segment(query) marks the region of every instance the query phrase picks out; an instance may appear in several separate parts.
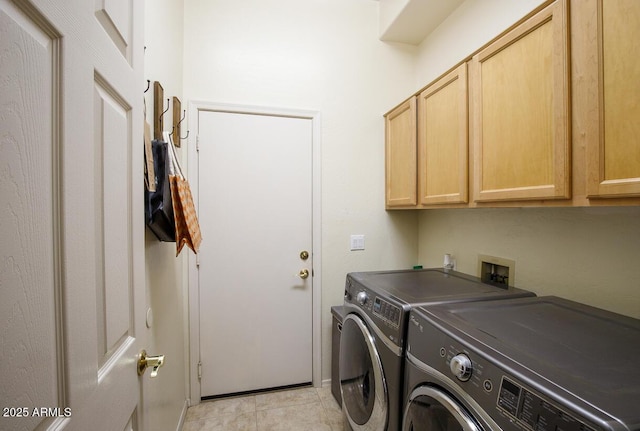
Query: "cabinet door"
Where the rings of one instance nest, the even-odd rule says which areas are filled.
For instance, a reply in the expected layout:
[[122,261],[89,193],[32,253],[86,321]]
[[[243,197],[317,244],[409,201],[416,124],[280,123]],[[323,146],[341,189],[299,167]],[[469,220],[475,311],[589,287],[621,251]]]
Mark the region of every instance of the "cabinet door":
[[607,197],[640,196],[640,104],[639,99],[640,87],[640,4],[637,0],[597,0],[597,16],[598,40],[592,44],[595,56],[599,61],[593,63],[598,87],[591,93],[594,97],[590,104],[598,108],[591,111],[590,124],[593,128],[587,141],[587,161],[588,165],[587,186],[587,197]]
[[418,157],[419,203],[423,205],[458,203],[468,203],[468,105],[467,64],[463,63],[456,69],[429,86],[420,94],[418,104]]
[[415,206],[417,202],[417,159],[416,136],[416,101],[413,97],[385,115],[386,134],[385,138],[386,152],[386,208]]
[[570,197],[570,154],[569,71],[566,1],[559,0],[545,8],[475,55],[472,61],[473,120],[472,137],[474,149],[474,201],[553,199]]

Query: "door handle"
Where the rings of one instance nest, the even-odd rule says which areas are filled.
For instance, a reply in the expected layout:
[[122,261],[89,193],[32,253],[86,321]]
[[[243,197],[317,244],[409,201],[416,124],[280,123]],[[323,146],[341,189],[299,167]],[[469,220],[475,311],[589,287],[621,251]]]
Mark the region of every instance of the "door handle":
[[303,279],[305,279],[309,277],[309,273],[308,269],[302,269],[298,274],[299,277]]
[[164,366],[164,355],[148,356],[146,350],[142,350],[138,356],[137,367],[138,375],[142,376],[147,368],[151,366],[151,373],[150,377],[153,378],[157,376],[159,367]]

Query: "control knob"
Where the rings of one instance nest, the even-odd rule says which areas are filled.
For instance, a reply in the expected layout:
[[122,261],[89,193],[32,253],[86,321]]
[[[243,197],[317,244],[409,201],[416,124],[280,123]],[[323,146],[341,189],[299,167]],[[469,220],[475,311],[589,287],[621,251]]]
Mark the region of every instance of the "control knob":
[[452,358],[450,362],[450,369],[453,374],[461,381],[467,381],[471,378],[472,372],[472,363],[468,356],[464,354],[458,354]]
[[367,293],[364,291],[362,291],[358,293],[356,297],[357,302],[362,306],[363,306],[367,303],[368,297]]

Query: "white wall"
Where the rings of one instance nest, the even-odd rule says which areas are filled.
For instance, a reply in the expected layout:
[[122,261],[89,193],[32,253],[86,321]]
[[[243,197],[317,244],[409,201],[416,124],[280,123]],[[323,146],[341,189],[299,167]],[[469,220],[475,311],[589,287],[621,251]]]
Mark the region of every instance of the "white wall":
[[[519,287],[531,290],[541,295],[558,295],[640,319],[640,207],[624,208],[550,208],[435,210],[421,211],[419,217],[419,262],[426,266],[442,266],[443,253],[451,253],[456,257],[459,271],[477,274],[477,254],[486,254],[516,260],[515,284]],[[415,89],[420,88],[472,53],[534,8],[540,1],[480,0],[468,0],[419,46]]]
[[426,265],[441,265],[444,252],[455,255],[458,271],[477,274],[477,254],[485,254],[515,260],[515,286],[533,291],[539,295],[556,295],[634,317],[640,319],[640,267],[637,262],[640,255],[640,207],[613,207],[609,208],[546,208],[449,210],[425,211],[420,218],[420,261]]
[[[145,347],[149,354],[165,354],[165,364],[159,371],[158,378],[150,379],[148,372],[144,377],[144,393],[146,430],[175,431],[183,411],[188,392],[186,386],[187,379],[186,372],[187,368],[188,340],[186,332],[187,312],[187,284],[183,270],[186,265],[186,255],[192,252],[185,247],[179,257],[175,256],[176,244],[160,242],[150,230],[146,228],[146,262],[147,300],[153,314],[153,324],[149,331],[149,345]],[[147,0],[145,6],[145,79],[152,80],[152,86],[145,96],[148,122],[153,125],[153,81],[159,81],[164,89],[165,108],[167,98],[178,96],[186,108],[182,93],[183,11],[183,0]],[[171,131],[172,115],[171,108],[165,115],[164,128]]]
[[[417,256],[417,213],[385,213],[384,208],[384,139],[383,114],[414,90],[415,47],[386,44],[378,40],[378,4],[370,0],[201,0],[185,0],[184,99],[317,111],[321,113],[322,177],[322,321],[322,379],[330,379],[331,306],[342,304],[345,275],[349,271],[410,267]],[[366,234],[366,251],[349,252],[349,234]]]

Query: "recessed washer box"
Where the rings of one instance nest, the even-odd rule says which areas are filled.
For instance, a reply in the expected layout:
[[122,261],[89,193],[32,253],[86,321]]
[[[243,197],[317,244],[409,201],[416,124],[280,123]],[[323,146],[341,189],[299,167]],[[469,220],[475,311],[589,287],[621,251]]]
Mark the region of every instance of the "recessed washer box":
[[510,286],[515,286],[515,261],[510,259],[503,258],[487,255],[480,254],[478,257],[478,276],[483,282],[501,287]]

